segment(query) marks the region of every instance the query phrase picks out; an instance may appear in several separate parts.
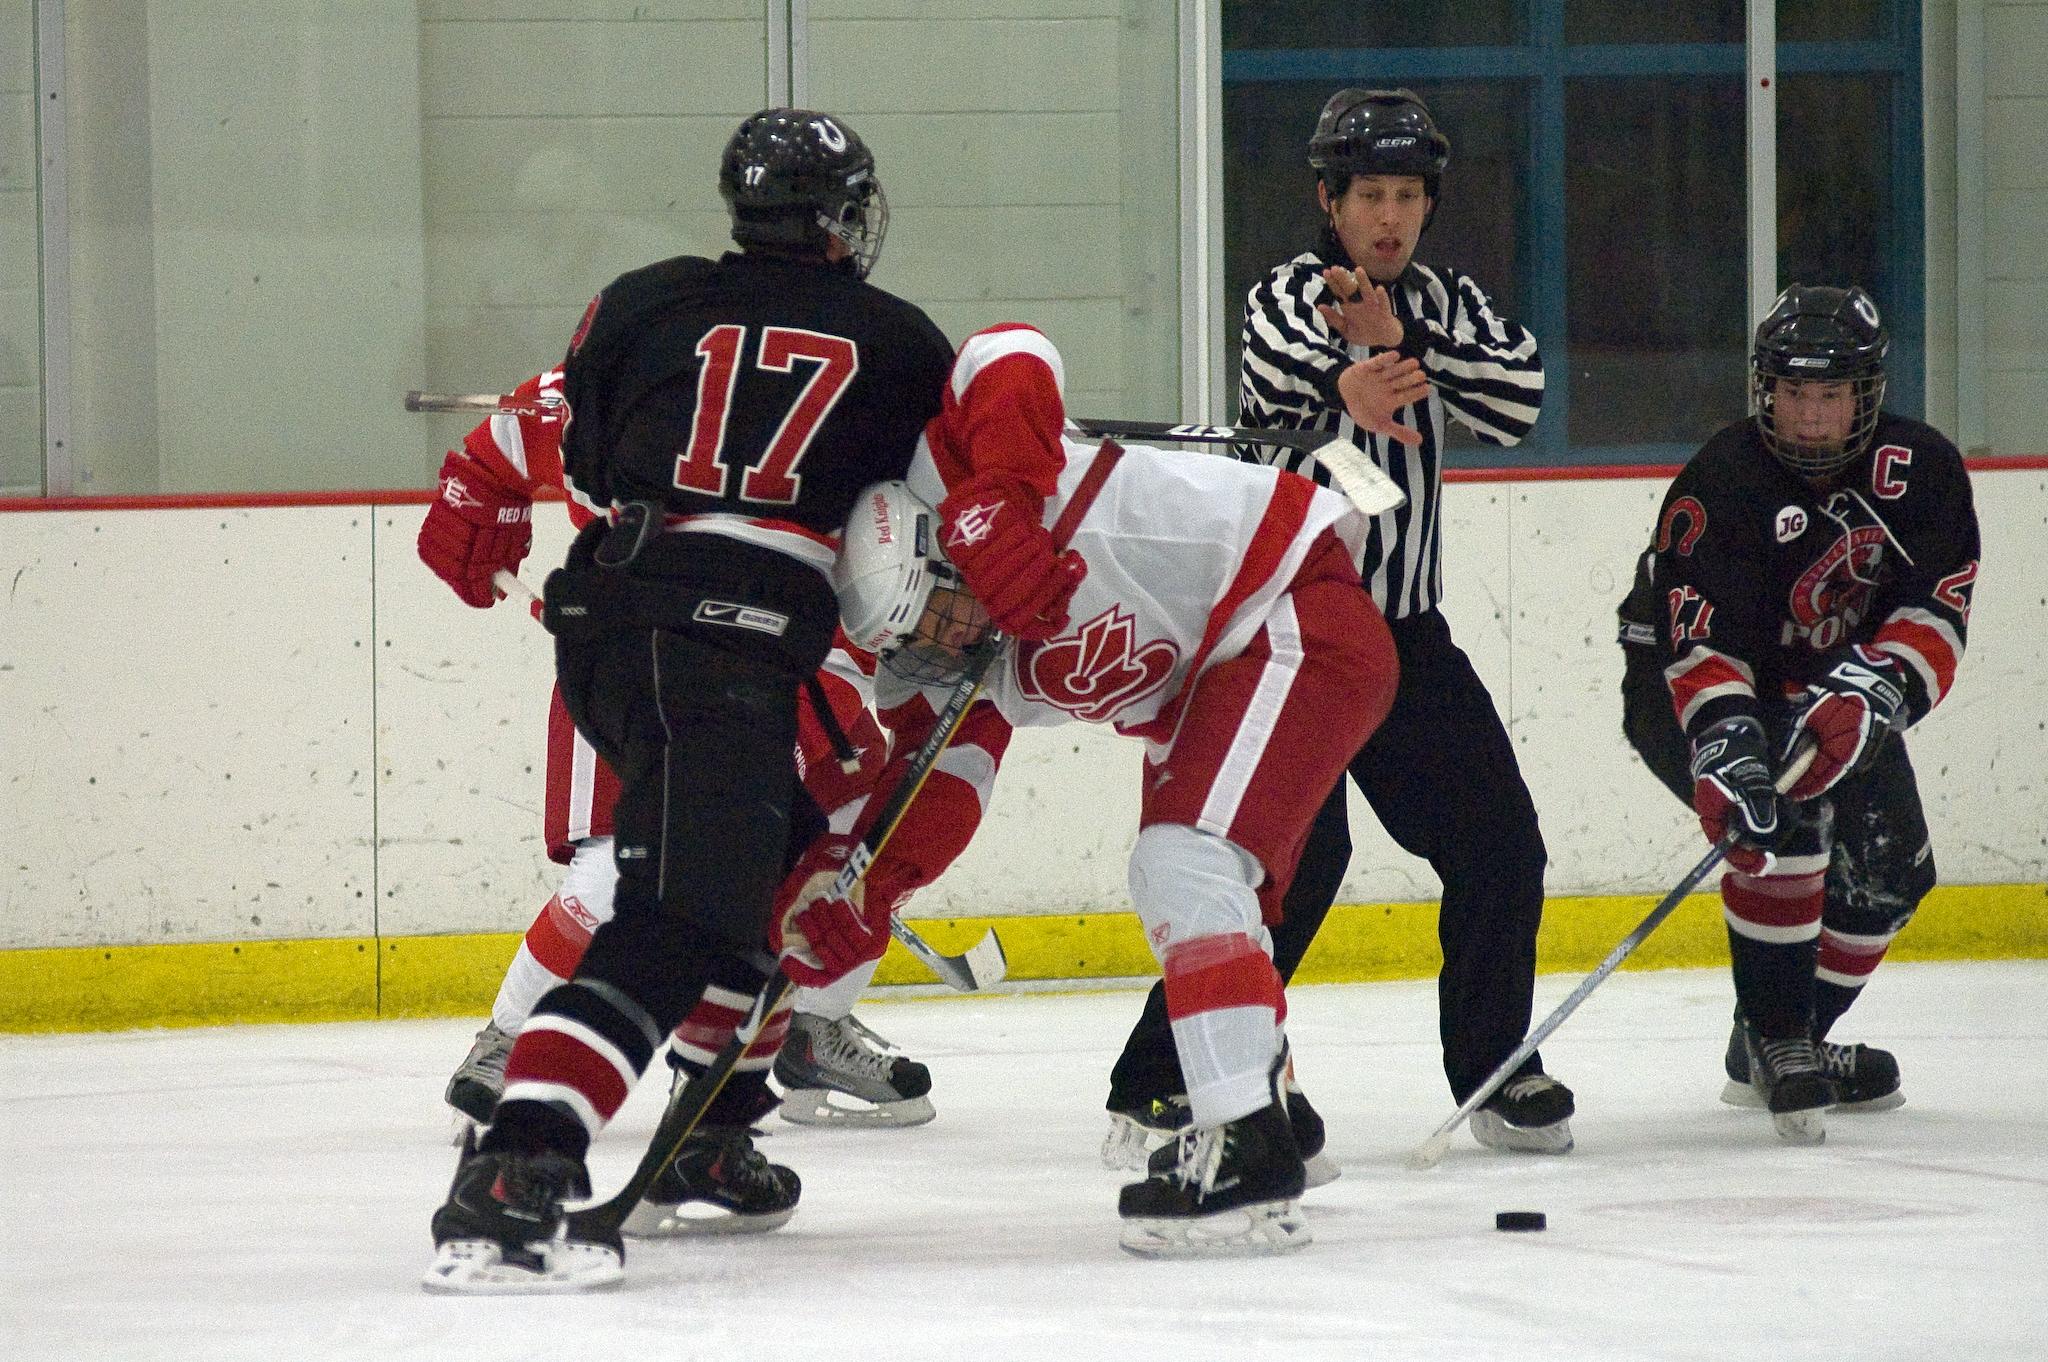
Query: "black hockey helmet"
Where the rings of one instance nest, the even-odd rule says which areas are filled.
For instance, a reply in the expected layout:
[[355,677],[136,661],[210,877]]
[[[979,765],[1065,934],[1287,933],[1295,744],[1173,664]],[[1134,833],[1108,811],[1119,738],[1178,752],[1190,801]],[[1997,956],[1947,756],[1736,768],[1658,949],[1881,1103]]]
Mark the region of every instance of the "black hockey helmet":
[[1308,146],[1308,159],[1333,199],[1342,195],[1355,175],[1410,175],[1422,177],[1433,216],[1450,150],[1448,138],[1438,129],[1421,99],[1406,88],[1388,90],[1350,88],[1339,91],[1325,103]]
[[887,223],[887,201],[875,175],[873,156],[858,135],[837,117],[809,110],[771,107],[742,121],[722,155],[718,184],[732,214],[732,238],[744,248],[800,255],[822,255],[833,236],[847,245],[855,274],[865,279],[878,257]]
[[[1825,478],[1864,454],[1871,440],[1885,391],[1884,360],[1890,343],[1875,303],[1861,287],[1840,288],[1794,284],[1782,293],[1756,332],[1751,365],[1751,396],[1764,445],[1785,465],[1803,476]],[[1802,446],[1780,435],[1775,420],[1776,387],[1782,378],[1822,383],[1850,383],[1855,407],[1849,435],[1840,448]]]

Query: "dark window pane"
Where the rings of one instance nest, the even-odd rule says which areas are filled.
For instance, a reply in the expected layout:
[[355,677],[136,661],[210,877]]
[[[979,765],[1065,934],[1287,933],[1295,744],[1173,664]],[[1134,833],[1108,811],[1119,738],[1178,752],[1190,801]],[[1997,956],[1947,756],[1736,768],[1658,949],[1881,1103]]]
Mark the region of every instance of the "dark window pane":
[[1885,37],[1883,7],[1878,0],[1778,0],[1776,15],[1777,38],[1780,42],[1875,41]]
[[1439,0],[1396,0],[1373,4],[1338,4],[1323,0],[1224,0],[1222,11],[1222,45],[1225,50],[1431,47],[1509,45],[1524,41],[1519,19],[1525,7],[1521,0],[1462,0],[1456,5],[1445,5]]
[[[1436,215],[1417,248],[1416,259],[1437,268],[1450,267],[1474,277],[1501,314],[1527,325],[1526,194],[1528,96],[1524,85],[1511,82],[1409,82],[1453,147]],[[1305,149],[1320,108],[1337,85],[1302,82],[1226,84],[1223,109],[1227,383],[1232,414],[1237,410],[1237,375],[1244,301],[1251,287],[1271,269],[1317,244],[1322,220]],[[1453,423],[1453,446],[1463,437],[1463,427]]]
[[1892,221],[1888,77],[1875,75],[1791,75],[1781,79],[1778,101],[1779,282],[1863,286],[1876,297],[1881,310],[1889,307],[1889,225]]
[[1564,0],[1565,42],[1574,45],[1707,43],[1745,42],[1746,21],[1744,0],[1674,0],[1668,3],[1646,4],[1639,0]]
[[1569,443],[1574,447],[1625,444],[1695,444],[1746,410],[1746,138],[1743,82],[1734,76],[1576,79],[1567,83],[1566,231],[1570,404]]

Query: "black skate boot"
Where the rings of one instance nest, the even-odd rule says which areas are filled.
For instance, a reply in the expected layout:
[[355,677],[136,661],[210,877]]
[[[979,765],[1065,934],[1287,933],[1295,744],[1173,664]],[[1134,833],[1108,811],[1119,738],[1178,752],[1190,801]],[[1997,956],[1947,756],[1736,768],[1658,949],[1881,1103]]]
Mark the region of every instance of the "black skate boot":
[[753,1147],[752,1136],[760,1132],[745,1126],[701,1126],[687,1138],[676,1158],[664,1169],[622,1225],[624,1233],[642,1238],[766,1232],[782,1226],[792,1217],[801,1193],[801,1180],[792,1169],[770,1162]]
[[446,1103],[480,1125],[488,1125],[504,1087],[506,1068],[517,1034],[503,1030],[490,1021],[476,1036],[474,1045],[450,1079],[444,1094]]
[[590,1197],[589,1177],[582,1161],[560,1153],[476,1152],[468,1140],[446,1202],[430,1222],[438,1253],[421,1283],[426,1291],[443,1294],[491,1294],[576,1292],[615,1286],[622,1279],[623,1247],[617,1234],[593,1239],[572,1238],[563,1202]]
[[1576,1112],[1573,1094],[1565,1085],[1545,1073],[1535,1072],[1509,1080],[1470,1116],[1471,1131],[1479,1143],[1490,1148],[1549,1154],[1566,1154],[1575,1146],[1568,1119]]
[[936,1113],[928,1095],[932,1085],[928,1067],[888,1050],[894,1048],[851,1015],[837,1020],[794,1012],[788,1035],[773,1065],[773,1076],[785,1091],[780,1111],[784,1120],[807,1125],[907,1127],[931,1121]]
[[1312,1238],[1298,1200],[1305,1186],[1305,1171],[1285,1107],[1277,1101],[1258,1111],[1213,1127],[1187,1127],[1178,1138],[1171,1166],[1121,1190],[1118,1210],[1125,1223],[1119,1244],[1130,1253],[1147,1257],[1245,1256],[1282,1254],[1305,1247]]
[[1750,1081],[1763,1097],[1778,1136],[1787,1143],[1817,1145],[1825,1140],[1825,1110],[1836,1101],[1836,1092],[1811,1041],[1804,1036],[1766,1039],[1747,1024],[1743,1027]]
[[[1326,1141],[1325,1123],[1299,1087],[1290,1083],[1285,1097],[1285,1107],[1297,1148],[1303,1158],[1305,1173],[1305,1191],[1329,1184],[1341,1177],[1341,1167],[1323,1152]],[[1149,1174],[1162,1174],[1173,1168],[1179,1156],[1174,1138],[1169,1140],[1151,1152],[1143,1165]],[[1188,1118],[1186,1098],[1179,1098],[1175,1110],[1184,1128]]]
[[[1840,1045],[1824,1041],[1815,1047],[1823,1068],[1836,1090],[1837,1100],[1834,1112],[1871,1113],[1895,1109],[1905,1103],[1898,1064],[1891,1052],[1862,1044]],[[1766,1109],[1766,1097],[1751,1083],[1747,1047],[1739,1008],[1723,1061],[1728,1080],[1721,1094],[1722,1102],[1743,1108]]]
[[1183,1093],[1145,1099],[1113,1089],[1106,1104],[1110,1124],[1099,1152],[1105,1168],[1134,1171],[1147,1169],[1149,1159],[1171,1154],[1177,1135],[1189,1125],[1191,1119],[1187,1096]]

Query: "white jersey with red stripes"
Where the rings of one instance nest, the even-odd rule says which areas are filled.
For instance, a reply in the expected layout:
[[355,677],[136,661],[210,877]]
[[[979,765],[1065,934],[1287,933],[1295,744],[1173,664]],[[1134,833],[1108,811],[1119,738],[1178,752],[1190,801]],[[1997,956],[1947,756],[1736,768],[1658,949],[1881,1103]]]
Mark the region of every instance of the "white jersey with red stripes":
[[[1068,606],[1069,624],[1051,639],[1017,642],[985,692],[1010,725],[1043,727],[1080,719],[1160,742],[1169,740],[1192,684],[1205,668],[1245,649],[1324,531],[1334,531],[1357,565],[1370,525],[1346,499],[1293,474],[1216,456],[1129,445],[1082,515],[1067,543],[1089,568]],[[1042,524],[1055,526],[1100,450],[1060,433],[1061,364],[1050,342],[1034,328],[1011,325],[978,333],[961,348],[940,415],[931,422],[907,477],[913,492],[936,506],[968,474],[967,431],[974,429],[979,450],[998,447],[1020,462],[1011,469],[1046,490]],[[885,670],[877,694],[886,707],[903,692]]]

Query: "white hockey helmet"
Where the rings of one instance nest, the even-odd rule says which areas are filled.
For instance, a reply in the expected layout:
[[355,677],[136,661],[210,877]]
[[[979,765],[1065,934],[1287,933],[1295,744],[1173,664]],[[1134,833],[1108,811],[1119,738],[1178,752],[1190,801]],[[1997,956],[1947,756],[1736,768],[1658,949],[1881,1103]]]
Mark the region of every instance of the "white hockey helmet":
[[916,684],[950,684],[963,671],[970,647],[993,628],[985,609],[974,598],[941,548],[938,513],[899,480],[873,484],[860,492],[846,526],[832,577],[845,632],[854,645],[876,654],[879,665]]

